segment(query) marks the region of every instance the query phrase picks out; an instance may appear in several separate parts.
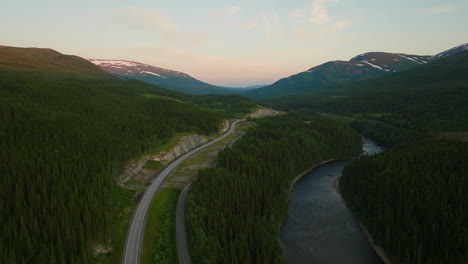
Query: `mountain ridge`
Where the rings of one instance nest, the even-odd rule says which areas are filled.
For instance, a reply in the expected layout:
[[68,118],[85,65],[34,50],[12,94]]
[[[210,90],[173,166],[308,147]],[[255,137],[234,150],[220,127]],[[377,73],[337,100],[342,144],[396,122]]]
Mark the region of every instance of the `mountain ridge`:
[[30,71],[31,72],[59,76],[99,79],[116,79],[114,77],[88,61],[78,56],[72,55],[66,55],[49,48],[22,48],[6,46],[0,46],[0,70]]
[[212,85],[199,80],[183,72],[163,68],[143,63],[133,61],[125,60],[87,59],[92,63],[109,73],[121,79],[127,80],[134,79],[142,81],[169,89],[190,94],[238,94],[244,91],[239,88],[231,88]]
[[330,61],[311,68],[307,71],[301,72],[279,80],[271,85],[261,88],[245,92],[242,95],[256,99],[264,99],[262,100],[277,98],[288,95],[305,94],[317,90],[321,90],[350,82],[376,78],[397,73],[403,71],[425,64],[433,60],[441,58],[445,56],[449,56],[468,48],[468,43],[466,43],[433,56],[427,55],[413,55],[402,53],[376,52],[367,52],[356,56],[347,61]]
[[465,43],[447,50],[433,56],[435,58],[442,58],[444,57],[453,55],[458,53],[464,51],[468,50],[468,43]]

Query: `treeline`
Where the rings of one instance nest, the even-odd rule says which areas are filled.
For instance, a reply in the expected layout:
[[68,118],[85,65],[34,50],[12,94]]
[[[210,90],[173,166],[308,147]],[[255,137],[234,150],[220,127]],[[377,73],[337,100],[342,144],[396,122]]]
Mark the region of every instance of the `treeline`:
[[428,264],[435,263],[468,263],[467,247],[468,243],[468,200],[467,196],[468,184],[468,144],[463,142],[441,141],[433,141],[403,148],[390,150],[378,155],[370,157],[363,157],[346,167],[340,180],[340,190],[353,212],[366,226],[379,245],[383,247],[386,253],[394,263]]
[[136,92],[151,97],[151,95],[164,96],[178,100],[194,104],[204,108],[215,110],[222,114],[224,117],[235,118],[240,118],[253,111],[261,104],[258,102],[243,96],[233,94],[227,95],[191,95],[171,90],[165,89],[136,80],[130,80],[125,82],[119,81],[114,81],[114,86],[125,86],[126,90],[131,90],[133,94]]
[[186,216],[188,241],[191,256],[193,263],[286,263],[278,239],[279,226],[287,210],[290,184],[295,177],[313,165],[325,160],[353,156],[361,150],[361,137],[344,124],[330,119],[293,114],[288,115],[254,120],[258,125],[233,145],[220,153],[217,167],[201,170],[188,195]]
[[258,107],[259,103],[251,99],[238,95],[230,94],[232,95],[203,95],[193,96],[189,101],[202,106],[210,109],[214,109],[220,111],[225,116],[235,118],[241,118],[246,114],[254,111]]
[[113,180],[121,166],[130,159],[151,149],[176,133],[187,132],[207,134],[216,132],[223,117],[218,111],[205,110],[191,104],[161,99],[146,99],[125,82],[113,81],[65,79],[47,78],[43,76],[31,78],[28,74],[1,72],[0,80],[0,263],[89,263],[92,255],[92,243],[107,244],[112,237],[110,222],[113,217],[112,202]]

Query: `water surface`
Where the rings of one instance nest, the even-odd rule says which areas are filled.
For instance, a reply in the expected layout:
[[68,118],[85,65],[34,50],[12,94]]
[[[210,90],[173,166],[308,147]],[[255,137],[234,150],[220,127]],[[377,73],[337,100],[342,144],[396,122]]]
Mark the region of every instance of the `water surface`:
[[[365,264],[382,263],[360,230],[349,210],[334,189],[333,182],[340,176],[344,166],[350,161],[336,161],[328,163],[317,168],[297,182],[291,194],[287,215],[280,231],[280,239],[285,251],[288,263],[292,264],[307,263],[325,264],[354,263]],[[363,139],[363,151],[367,154],[372,155],[384,150],[369,139]]]

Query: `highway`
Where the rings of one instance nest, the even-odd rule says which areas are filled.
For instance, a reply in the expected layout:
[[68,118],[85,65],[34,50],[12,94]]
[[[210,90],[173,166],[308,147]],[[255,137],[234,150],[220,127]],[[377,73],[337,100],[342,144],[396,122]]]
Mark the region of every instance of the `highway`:
[[185,203],[187,194],[191,184],[188,184],[184,189],[180,195],[178,201],[176,213],[176,240],[178,256],[180,264],[191,264],[190,253],[189,255],[188,249],[186,233],[185,222]]
[[245,121],[245,119],[239,120],[232,123],[228,132],[218,138],[195,149],[183,155],[174,161],[161,171],[157,177],[146,190],[141,199],[136,209],[132,218],[127,236],[122,260],[122,264],[139,264],[146,219],[146,215],[152,199],[157,190],[165,178],[182,162],[189,157],[203,149],[221,140],[235,131],[236,125],[240,122]]

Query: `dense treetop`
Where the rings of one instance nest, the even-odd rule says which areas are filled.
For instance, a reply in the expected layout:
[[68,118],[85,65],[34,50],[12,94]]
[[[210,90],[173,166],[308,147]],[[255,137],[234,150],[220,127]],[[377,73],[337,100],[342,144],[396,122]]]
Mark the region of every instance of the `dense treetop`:
[[255,120],[256,126],[230,148],[225,149],[220,155],[217,168],[201,170],[199,178],[193,184],[187,200],[187,218],[190,253],[194,263],[281,263],[285,262],[278,238],[278,228],[287,209],[290,183],[297,175],[313,165],[327,159],[354,156],[361,148],[361,137],[344,124],[333,120],[304,115],[288,114],[290,115]]
[[466,194],[468,187],[468,143],[448,141],[431,141],[399,149],[394,149],[372,157],[363,157],[346,167],[340,180],[340,190],[355,214],[364,223],[378,243],[382,246],[389,257],[396,263],[466,263],[468,259],[466,248],[468,241],[468,215],[467,211],[468,201]]

